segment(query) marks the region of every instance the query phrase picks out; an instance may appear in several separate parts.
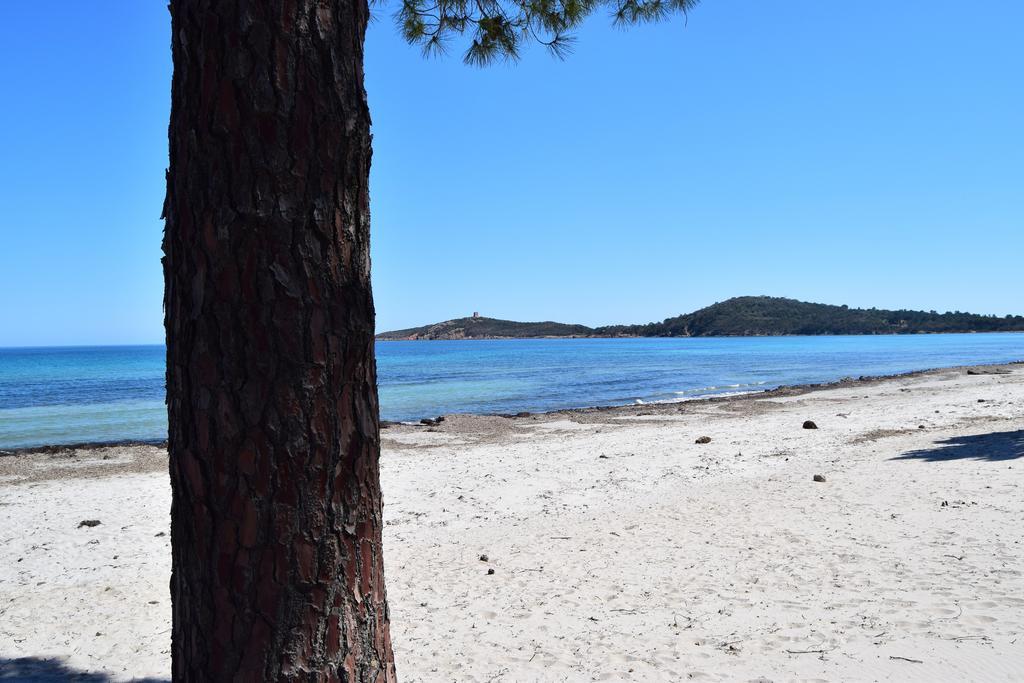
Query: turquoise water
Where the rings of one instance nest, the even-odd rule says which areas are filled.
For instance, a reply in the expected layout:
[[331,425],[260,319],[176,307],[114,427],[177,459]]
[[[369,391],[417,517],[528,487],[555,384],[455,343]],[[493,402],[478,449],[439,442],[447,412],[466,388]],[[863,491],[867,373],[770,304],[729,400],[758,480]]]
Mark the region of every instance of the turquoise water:
[[[995,334],[741,338],[517,340],[409,342],[379,342],[377,348],[381,413],[385,420],[410,420],[454,412],[487,413],[539,412],[564,408],[672,400],[723,393],[760,390],[780,385],[831,381],[846,376],[889,374],[936,367],[1024,360],[1024,333]],[[0,448],[125,440],[158,441],[166,438],[164,395],[164,348],[160,346],[0,349]]]
[[166,438],[166,415],[164,403],[164,346],[133,346],[126,347],[14,348],[0,349],[0,448],[72,443],[130,440],[162,440]]

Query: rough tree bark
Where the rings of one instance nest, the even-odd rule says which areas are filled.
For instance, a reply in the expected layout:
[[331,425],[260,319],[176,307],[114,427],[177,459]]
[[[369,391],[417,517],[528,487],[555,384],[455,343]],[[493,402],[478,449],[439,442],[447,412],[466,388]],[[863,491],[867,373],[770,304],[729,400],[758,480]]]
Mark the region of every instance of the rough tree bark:
[[172,665],[175,680],[288,680],[395,681],[382,568],[378,414],[373,343],[374,315],[370,285],[368,179],[371,152],[370,122],[363,84],[363,41],[368,15],[366,0],[171,0],[174,69],[164,250],[170,469],[172,485]]

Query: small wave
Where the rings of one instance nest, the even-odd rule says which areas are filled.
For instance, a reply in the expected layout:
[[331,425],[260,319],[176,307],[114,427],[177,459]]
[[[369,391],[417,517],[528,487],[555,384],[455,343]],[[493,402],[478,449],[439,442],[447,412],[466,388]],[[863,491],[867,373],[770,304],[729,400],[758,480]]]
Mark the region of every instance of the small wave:
[[719,389],[722,387],[714,386],[706,386],[708,387],[703,387],[673,392],[674,394],[682,396],[692,395],[693,394],[703,392],[714,391]]
[[[674,398],[650,401],[649,404],[668,404],[695,401],[711,398],[715,398],[753,394],[760,394],[761,390],[739,390],[737,391],[718,391],[701,393]],[[678,395],[686,392],[674,392]]]
[[711,392],[717,392],[724,389],[736,389],[744,387],[757,386],[766,384],[765,380],[751,383],[736,383],[724,385],[714,385],[672,392],[678,396],[691,396],[696,395],[701,396],[706,395]]

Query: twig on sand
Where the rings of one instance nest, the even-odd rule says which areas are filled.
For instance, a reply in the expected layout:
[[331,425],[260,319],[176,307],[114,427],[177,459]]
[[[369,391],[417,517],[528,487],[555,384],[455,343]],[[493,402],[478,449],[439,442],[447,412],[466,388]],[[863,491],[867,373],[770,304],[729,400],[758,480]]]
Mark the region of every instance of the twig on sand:
[[958,613],[954,616],[950,617],[941,618],[938,620],[955,620],[959,618],[963,613],[963,609],[961,604],[957,603],[956,605],[958,609]]
[[923,664],[924,662],[920,660],[899,656],[890,656],[889,659],[892,660],[899,660],[908,662],[913,663]]
[[820,649],[798,650],[786,650],[787,653],[792,654],[805,654],[818,653],[822,654],[831,652],[837,648],[835,647],[827,649]]

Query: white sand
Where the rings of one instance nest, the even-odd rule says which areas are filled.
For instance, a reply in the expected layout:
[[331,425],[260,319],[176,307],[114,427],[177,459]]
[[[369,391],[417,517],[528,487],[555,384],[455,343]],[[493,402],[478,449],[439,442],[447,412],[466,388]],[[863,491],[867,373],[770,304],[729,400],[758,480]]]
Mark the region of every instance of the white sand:
[[[437,429],[397,427],[385,431],[386,560],[398,671],[404,681],[771,680],[1024,680],[1024,368],[1016,365],[1012,374],[972,376],[952,371],[803,393],[526,418],[450,418]],[[0,459],[0,679],[19,657],[53,658],[75,671],[102,671],[119,680],[145,676],[168,677],[168,536],[169,488],[160,453],[153,449],[81,450],[73,457],[37,454]],[[95,528],[76,528],[82,519],[102,520]],[[800,429],[805,418],[816,421],[820,430]],[[707,446],[693,443],[702,434],[713,438]]]

